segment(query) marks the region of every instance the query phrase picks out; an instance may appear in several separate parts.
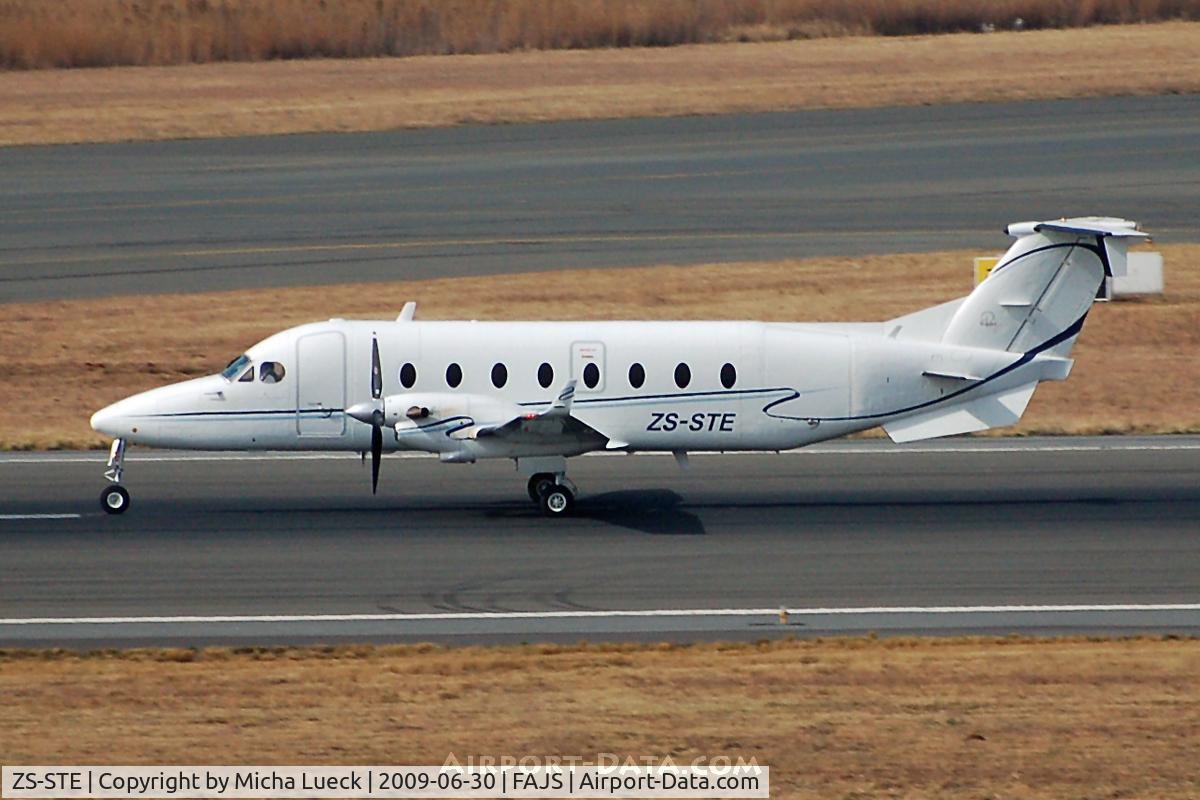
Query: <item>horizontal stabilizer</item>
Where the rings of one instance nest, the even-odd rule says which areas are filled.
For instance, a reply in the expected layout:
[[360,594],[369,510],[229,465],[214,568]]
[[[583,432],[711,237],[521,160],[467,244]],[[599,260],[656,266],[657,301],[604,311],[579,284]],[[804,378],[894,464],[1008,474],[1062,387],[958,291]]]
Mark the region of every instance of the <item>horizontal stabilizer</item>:
[[1127,272],[1127,252],[1129,240],[1148,239],[1148,235],[1140,230],[1137,222],[1120,218],[1089,216],[1048,221],[1013,223],[1006,227],[1006,232],[1015,237],[1027,236],[1036,233],[1052,239],[1066,237],[1095,237],[1103,251],[1105,271],[1110,276],[1124,276]]
[[884,428],[893,441],[901,443],[972,432],[1011,425],[1019,421],[1032,396],[1037,384],[1033,382],[1009,390],[904,419],[885,424]]

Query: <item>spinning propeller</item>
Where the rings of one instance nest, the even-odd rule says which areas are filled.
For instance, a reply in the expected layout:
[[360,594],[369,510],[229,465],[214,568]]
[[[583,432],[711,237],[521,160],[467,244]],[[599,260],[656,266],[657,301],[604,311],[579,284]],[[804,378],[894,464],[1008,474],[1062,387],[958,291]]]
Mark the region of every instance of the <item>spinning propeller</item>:
[[347,415],[372,426],[371,454],[372,458],[372,490],[374,495],[377,490],[383,440],[382,429],[385,419],[383,404],[381,400],[383,385],[378,343],[373,336],[372,345],[371,368],[371,401],[355,404],[346,410]]

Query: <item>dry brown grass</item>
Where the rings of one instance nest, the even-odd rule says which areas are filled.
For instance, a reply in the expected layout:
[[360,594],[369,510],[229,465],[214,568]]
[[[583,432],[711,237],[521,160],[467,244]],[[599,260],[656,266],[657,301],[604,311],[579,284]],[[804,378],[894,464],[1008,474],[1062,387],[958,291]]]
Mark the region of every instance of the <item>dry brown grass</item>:
[[851,639],[763,644],[535,646],[445,650],[429,646],[138,652],[97,656],[0,653],[0,750],[7,763],[434,764],[482,756],[670,757],[680,764],[702,756],[751,757],[772,768],[772,797],[1119,798],[1195,798],[1200,774],[1200,642],[1193,640],[1034,640],[1014,639]]
[[902,38],[859,37],[807,42],[734,43],[659,49],[590,50],[398,59],[281,61],[177,67],[133,67],[0,73],[0,145],[48,144],[329,131],[373,131],[479,122],[511,122],[757,112],[770,110],[1018,100],[1035,98],[1165,94],[1200,91],[1200,23],[1165,23],[1076,30]]
[[700,45],[674,48],[544,52],[400,59],[320,60],[190,66],[41,71],[0,74],[0,145],[139,140],[330,131],[359,131],[460,124],[584,119],[1095,96],[1200,92],[1200,22],[1072,30],[885,39],[881,37],[755,44]]
[[[972,253],[961,251],[937,254],[838,258],[681,267],[573,270],[569,281],[545,274],[177,295],[149,305],[143,296],[5,305],[0,327],[0,449],[104,447],[108,443],[88,428],[87,419],[95,409],[136,391],[216,371],[243,349],[281,328],[333,316],[391,319],[407,299],[417,300],[423,319],[702,319],[709,318],[822,321],[883,320],[968,293]],[[1200,385],[1200,245],[1164,245],[1168,289],[1164,298],[1097,305],[1074,352],[1077,364],[1068,382],[1042,385],[1020,425],[1004,433],[1092,433],[1200,431],[1200,406],[1191,401]],[[266,306],[276,310],[268,319],[261,312]]]
[[0,4],[0,68],[33,68],[153,65],[302,58],[474,54],[530,50],[660,46],[728,41],[775,40],[858,34],[906,35],[977,31],[989,27],[1053,28],[1200,18],[1200,0],[910,0],[902,3],[892,0],[337,0],[62,0],[3,0]]

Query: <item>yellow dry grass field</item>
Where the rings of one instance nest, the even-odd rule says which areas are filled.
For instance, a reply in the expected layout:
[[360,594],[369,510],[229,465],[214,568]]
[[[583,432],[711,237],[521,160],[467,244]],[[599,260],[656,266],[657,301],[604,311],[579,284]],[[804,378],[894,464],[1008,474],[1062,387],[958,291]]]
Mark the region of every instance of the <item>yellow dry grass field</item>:
[[906,35],[1003,29],[1056,28],[1200,18],[1200,0],[909,0],[903,3],[886,0],[339,0],[335,4],[320,0],[130,0],[3,0],[0,4],[0,68],[22,69],[195,63],[301,58],[472,54],[532,50],[656,46],[725,41],[813,38],[851,34]]
[[[166,383],[215,372],[256,341],[288,326],[332,317],[392,319],[407,299],[419,301],[419,319],[759,319],[775,321],[823,321],[884,320],[969,293],[972,252],[818,259],[697,266],[605,269],[478,278],[313,287],[0,305],[0,449],[105,447],[107,442],[87,426],[91,412],[126,395]],[[1200,245],[1163,245],[1167,288],[1164,297],[1096,305],[1072,355],[1078,360],[1069,381],[1042,385],[1021,424],[1005,433],[1095,433],[1200,431],[1200,405],[1192,401],[1200,385]]]
[[502,54],[224,63],[174,67],[133,67],[0,73],[0,145],[100,142],[334,131],[361,131],[476,123],[496,123],[1010,100],[1045,98],[1200,92],[1200,23],[1177,23],[898,38],[874,37],[599,50],[561,50]]
[[8,764],[443,764],[451,753],[461,763],[472,757],[669,757],[677,764],[739,756],[772,767],[772,798],[912,797],[933,798],[1196,798],[1200,774],[1200,640],[863,639],[745,644],[519,646],[446,650],[427,645],[288,649],[139,651],[85,655],[0,652],[0,750]]

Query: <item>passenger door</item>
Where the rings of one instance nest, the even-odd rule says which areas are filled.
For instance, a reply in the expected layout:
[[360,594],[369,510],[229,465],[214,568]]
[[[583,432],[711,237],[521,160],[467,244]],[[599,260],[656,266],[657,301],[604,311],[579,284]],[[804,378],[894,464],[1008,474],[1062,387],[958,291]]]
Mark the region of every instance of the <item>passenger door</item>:
[[341,436],[345,430],[345,338],[341,332],[331,331],[302,336],[297,342],[297,431],[300,436]]
[[605,348],[603,342],[591,341],[582,341],[572,343],[571,358],[571,375],[576,381],[576,392],[581,393],[601,392],[604,388],[606,379],[605,362]]

